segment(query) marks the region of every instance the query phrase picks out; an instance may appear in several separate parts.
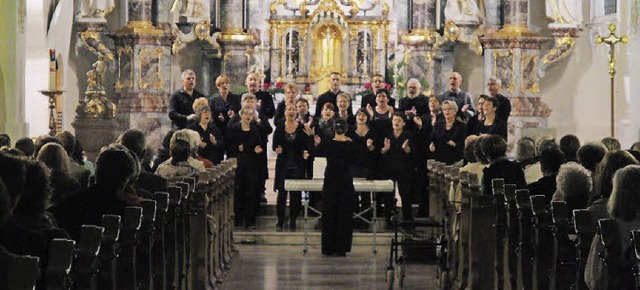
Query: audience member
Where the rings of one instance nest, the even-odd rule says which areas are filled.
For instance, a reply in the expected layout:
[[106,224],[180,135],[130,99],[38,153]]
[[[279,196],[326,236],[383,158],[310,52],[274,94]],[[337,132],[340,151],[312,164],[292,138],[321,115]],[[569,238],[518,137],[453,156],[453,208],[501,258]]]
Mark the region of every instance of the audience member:
[[560,167],[556,180],[556,191],[553,196],[552,201],[565,201],[570,213],[575,209],[582,209],[587,208],[589,196],[593,188],[593,182],[591,172],[576,162],[567,162]]
[[516,155],[516,159],[524,171],[527,184],[530,184],[538,180],[543,177],[539,158],[537,148],[533,139],[529,137],[521,137],[518,141]]
[[556,180],[560,167],[564,162],[564,155],[560,149],[558,148],[549,147],[544,149],[540,154],[540,161],[543,177],[527,186],[531,195],[544,195],[548,204],[551,200],[553,195],[556,190]]
[[17,139],[15,146],[15,148],[23,152],[25,156],[29,158],[33,158],[34,157],[35,149],[35,145],[32,139],[30,138],[22,138],[18,140]]
[[503,178],[506,185],[507,184],[515,184],[517,189],[521,189],[526,187],[524,172],[517,162],[508,160],[506,157],[506,152],[507,146],[505,141],[500,135],[490,135],[481,139],[480,145],[483,152],[490,162],[490,164],[487,168],[483,169],[483,176],[481,184],[481,190],[484,195],[492,195],[492,188],[491,183],[494,178]]
[[620,169],[628,165],[638,164],[638,161],[628,152],[620,150],[615,150],[607,152],[601,163],[597,167],[595,174],[594,190],[590,198],[591,204],[588,208],[594,221],[604,218],[608,218],[610,217],[606,209],[606,203],[607,203],[613,187],[612,182],[613,175]]
[[[138,162],[143,159],[146,153],[146,137],[141,131],[134,129],[130,129],[121,134],[120,143],[132,153]],[[151,194],[160,191],[167,192],[167,179],[148,171],[140,163],[140,171],[137,179],[135,183],[137,187],[146,191]]]
[[592,176],[596,177],[595,176],[596,166],[601,162],[608,150],[602,143],[598,142],[588,142],[581,146],[577,153],[579,163],[588,170],[592,172]]
[[578,158],[577,157],[577,153],[580,147],[580,141],[576,136],[571,134],[567,134],[561,138],[559,143],[560,149],[564,153],[566,162],[571,162],[569,161],[577,162]]
[[50,185],[52,190],[50,203],[55,204],[70,196],[82,188],[79,182],[69,174],[69,159],[65,151],[62,146],[56,143],[46,143],[40,150],[36,158],[39,161],[44,163],[51,172]]
[[611,137],[606,137],[601,140],[602,144],[606,147],[608,151],[616,150],[620,150],[621,149],[621,145],[619,141],[615,138]]

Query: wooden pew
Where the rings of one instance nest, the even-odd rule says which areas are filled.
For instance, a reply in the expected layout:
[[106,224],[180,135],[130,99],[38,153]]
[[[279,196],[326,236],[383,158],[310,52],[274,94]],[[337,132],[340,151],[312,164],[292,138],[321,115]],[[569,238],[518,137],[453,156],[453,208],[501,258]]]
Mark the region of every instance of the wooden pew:
[[117,281],[118,257],[120,254],[120,245],[117,243],[120,238],[120,232],[122,225],[121,220],[123,219],[118,215],[102,215],[102,226],[104,229],[104,233],[100,247],[100,251],[98,254],[98,258],[100,261],[100,270],[98,273],[98,289],[109,290],[114,290],[118,289],[116,282]]
[[568,234],[572,233],[571,221],[567,204],[563,201],[552,201],[551,208],[554,227],[553,265],[552,270],[554,274],[551,280],[551,289],[574,289],[576,284],[576,277],[575,273],[576,265],[576,256],[575,245]]
[[597,225],[592,217],[591,213],[585,209],[573,210],[574,222],[574,228],[577,236],[576,239],[576,252],[577,260],[575,273],[577,284],[575,289],[588,289],[584,281],[584,272],[591,245],[597,229]]
[[121,250],[121,255],[118,260],[118,278],[117,285],[118,289],[138,289],[137,270],[137,248],[139,241],[138,231],[141,225],[143,208],[139,207],[130,206],[126,207],[122,218],[123,222],[120,244]]
[[7,277],[6,285],[7,289],[16,290],[31,290],[35,287],[40,274],[39,262],[40,262],[38,257],[28,256],[10,257],[10,263],[6,265]]
[[534,236],[534,289],[550,289],[550,284],[553,266],[553,234],[552,219],[549,202],[547,204],[547,198],[543,195],[536,195],[530,197],[534,217],[533,222]]
[[105,228],[93,225],[83,225],[81,229],[81,235],[78,243],[77,254],[75,261],[74,272],[74,279],[75,284],[78,289],[97,289],[97,283],[96,276],[98,273],[98,261],[97,257],[103,237],[104,229]]
[[234,192],[235,174],[237,166],[237,159],[231,159],[229,160],[225,160],[224,165],[224,175],[225,189],[223,197],[223,210],[222,217],[224,223],[222,229],[221,236],[223,240],[221,251],[223,257],[224,269],[230,269],[231,263],[232,253],[235,252],[233,240],[233,222],[235,217],[233,213],[234,203]]
[[182,202],[182,188],[174,186],[170,186],[167,188],[169,195],[169,207],[166,216],[167,223],[165,225],[165,244],[166,274],[166,281],[167,289],[175,289],[179,286],[178,272],[179,268],[178,264],[178,225],[180,210],[180,205]]
[[224,192],[226,191],[223,173],[224,168],[221,164],[211,171],[214,185],[211,194],[211,198],[212,200],[209,211],[209,230],[211,233],[212,238],[210,244],[209,254],[210,284],[214,285],[223,282],[223,272],[224,266],[223,261],[223,254],[222,247],[224,240],[222,236],[222,229],[224,225],[223,215],[224,213]]
[[505,196],[507,209],[506,218],[506,231],[505,262],[508,273],[508,279],[505,278],[506,282],[506,289],[517,289],[517,284],[518,276],[517,272],[518,268],[518,251],[520,240],[520,227],[518,215],[518,209],[516,203],[516,186],[505,186]]
[[468,175],[470,186],[473,190],[469,193],[471,212],[469,247],[470,262],[469,289],[495,289],[495,268],[494,264],[495,254],[496,234],[493,225],[496,217],[494,199],[492,195],[485,195],[480,192],[479,187],[480,182],[476,174],[471,173]]
[[60,239],[53,239],[49,244],[49,253],[47,266],[45,272],[45,281],[46,289],[51,290],[60,290],[69,289],[73,283],[70,274],[72,264],[76,251],[76,244],[74,240]]
[[[493,199],[496,213],[495,217],[494,226],[496,233],[495,256],[494,261],[496,273],[496,289],[500,290],[504,289],[504,281],[505,273],[504,269],[505,247],[504,249],[506,234],[506,201],[505,192],[507,187],[504,183],[504,179],[500,178],[498,179],[492,179],[492,185]],[[507,185],[509,186],[513,186],[515,189],[515,185]]]
[[154,289],[153,265],[156,264],[153,253],[154,239],[155,224],[157,204],[155,200],[145,199],[140,204],[143,210],[143,216],[139,233],[139,239],[140,243],[137,250],[137,264],[138,276],[137,278],[141,289]]
[[525,189],[516,190],[516,204],[518,209],[519,229],[518,260],[518,285],[517,289],[529,290],[533,289],[533,279],[532,281],[533,265],[532,261],[534,253],[533,244],[533,229],[532,222],[533,214],[529,197],[529,191]]
[[182,201],[179,208],[177,220],[178,260],[178,284],[181,289],[187,289],[189,266],[189,259],[190,255],[189,244],[190,235],[189,214],[190,207],[191,189],[189,184],[185,182],[176,182],[175,186],[182,188]]
[[195,186],[195,190],[192,195],[191,211],[189,215],[190,219],[191,237],[190,241],[191,255],[191,275],[190,279],[193,289],[206,289],[209,285],[209,279],[207,263],[208,257],[207,252],[210,237],[207,232],[207,209],[210,201],[208,195],[210,188],[210,177],[208,173],[201,173]]
[[634,246],[630,243],[631,239],[625,243],[630,248],[622,248],[623,238],[628,238],[630,233],[620,233],[618,222],[614,219],[600,219],[598,222],[603,250],[599,255],[603,262],[603,267],[602,271],[606,273],[605,280],[605,289],[631,289],[635,288],[634,270],[635,255],[632,250]]
[[632,242],[634,249],[635,260],[634,269],[633,268],[634,273],[635,283],[636,289],[640,289],[640,230],[633,230],[632,233]]
[[470,264],[469,259],[469,240],[471,216],[470,197],[471,191],[475,190],[469,183],[468,172],[460,172],[461,197],[460,204],[460,212],[455,216],[458,221],[458,229],[453,231],[454,235],[453,240],[457,240],[457,260],[457,265],[454,277],[453,286],[457,289],[465,289],[468,283],[469,275],[469,268]]
[[167,261],[165,255],[166,251],[165,238],[165,225],[167,221],[167,213],[169,205],[169,193],[165,192],[155,192],[153,198],[156,202],[156,213],[154,237],[154,241],[152,249],[152,254],[155,259],[153,266],[153,270],[154,288],[159,289],[167,289],[166,277],[167,273],[166,266]]

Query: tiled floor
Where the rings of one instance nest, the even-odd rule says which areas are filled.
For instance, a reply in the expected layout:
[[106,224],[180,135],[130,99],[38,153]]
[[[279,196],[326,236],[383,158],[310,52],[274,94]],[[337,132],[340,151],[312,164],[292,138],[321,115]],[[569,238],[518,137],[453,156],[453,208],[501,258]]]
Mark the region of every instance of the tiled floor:
[[[386,276],[389,252],[388,248],[380,249],[376,257],[371,254],[371,248],[366,246],[355,247],[346,257],[323,257],[318,248],[311,248],[307,255],[303,255],[299,247],[285,246],[251,245],[235,245],[240,254],[233,260],[231,270],[226,277],[223,289],[233,290],[240,289],[263,289],[268,290],[275,289],[279,290],[294,289],[387,289]],[[436,269],[434,265],[410,264],[406,268],[405,289],[437,289]]]

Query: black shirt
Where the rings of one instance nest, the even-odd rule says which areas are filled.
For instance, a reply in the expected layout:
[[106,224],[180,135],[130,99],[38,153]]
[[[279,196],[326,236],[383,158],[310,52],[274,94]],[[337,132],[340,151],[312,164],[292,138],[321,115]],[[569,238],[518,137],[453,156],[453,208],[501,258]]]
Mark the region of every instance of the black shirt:
[[[337,101],[337,95],[338,95],[344,92],[340,91],[337,92],[339,93],[335,94],[330,90],[318,96],[318,97],[316,101],[315,114],[314,116],[319,117],[323,116],[322,115],[322,107],[323,107],[325,103],[332,103],[334,106],[334,111],[338,112]],[[347,110],[350,115],[353,115],[353,111],[352,106],[350,101],[350,104]]]
[[496,94],[498,95],[494,96],[499,102],[499,106],[496,112],[496,116],[500,119],[506,122],[507,122],[511,112],[511,104],[509,99],[501,94]]
[[401,99],[399,108],[401,112],[410,110],[415,107],[416,111],[416,115],[420,116],[429,113],[428,99],[425,95],[420,94],[414,98],[406,97]]
[[169,117],[172,122],[172,128],[176,130],[186,128],[190,122],[186,120],[189,115],[194,114],[193,106],[193,102],[197,99],[205,96],[198,91],[194,89],[193,94],[189,95],[182,87],[181,89],[173,93],[170,98]]
[[491,134],[491,135],[495,134],[499,135],[504,138],[505,141],[507,141],[507,125],[503,120],[496,118],[493,123],[493,124],[488,126],[484,125],[484,121],[479,121],[477,124],[477,128],[475,131],[479,134]]
[[270,93],[263,91],[259,91],[255,93],[257,100],[257,101],[261,101],[260,112],[268,119],[270,119],[274,117],[275,113],[275,106],[274,104],[272,95]]
[[[373,93],[368,93],[362,97],[361,104],[361,108],[366,108],[368,104],[369,105],[373,108],[375,108],[377,104],[376,101],[376,95]],[[395,108],[395,99],[390,96],[388,96],[388,105]]]
[[[229,119],[228,111],[233,110],[236,116],[241,108],[241,101],[240,96],[234,94],[229,92],[227,96],[226,102],[219,93],[215,93],[209,100],[209,105],[211,109],[212,113],[212,118],[220,131],[224,132]],[[225,120],[221,120],[218,118],[221,113]]]
[[[464,141],[467,136],[467,130],[465,124],[456,119],[450,129],[446,130],[446,121],[442,122],[436,122],[430,137],[431,142],[433,142],[435,147],[434,155],[436,160],[448,164],[452,164],[463,159],[463,155]],[[452,146],[446,143],[453,141],[456,146]]]

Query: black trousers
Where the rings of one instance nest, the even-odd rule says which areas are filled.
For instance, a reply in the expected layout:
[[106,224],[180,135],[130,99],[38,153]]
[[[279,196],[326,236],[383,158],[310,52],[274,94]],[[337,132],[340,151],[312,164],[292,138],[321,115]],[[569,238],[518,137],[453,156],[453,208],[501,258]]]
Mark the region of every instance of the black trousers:
[[256,217],[259,204],[259,193],[256,186],[259,181],[251,177],[251,174],[238,174],[235,181],[234,206],[234,210],[236,217],[236,222],[241,226],[256,226]]
[[[414,176],[413,172],[407,171],[390,171],[388,177],[388,178],[394,181],[395,185],[398,189],[400,195],[402,208],[403,220],[413,220],[412,208],[413,200],[413,188]],[[391,200],[385,200],[385,204],[390,202],[394,202],[394,198],[395,194],[391,193]]]
[[[290,191],[290,219],[291,223],[295,223],[296,218],[298,217],[302,207],[301,196],[301,191]],[[283,188],[278,190],[277,197],[277,203],[276,207],[278,219],[278,222],[284,222],[285,216],[287,195],[287,191]],[[302,170],[294,169],[286,169],[284,173],[284,179],[301,179],[304,177],[304,173]]]

